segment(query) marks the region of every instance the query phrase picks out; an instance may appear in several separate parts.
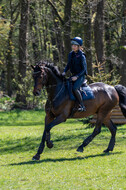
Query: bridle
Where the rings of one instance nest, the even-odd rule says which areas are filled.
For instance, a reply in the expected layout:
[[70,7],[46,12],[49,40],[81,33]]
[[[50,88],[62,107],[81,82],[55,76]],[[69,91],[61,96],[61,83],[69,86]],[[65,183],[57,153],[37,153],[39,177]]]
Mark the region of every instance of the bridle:
[[[43,75],[44,73],[42,83],[39,83],[34,85],[36,86],[40,84],[42,85],[43,94],[44,94],[46,98],[46,95],[45,90],[48,88],[52,88],[58,86],[56,85],[58,84],[50,85],[46,86],[48,85],[45,86],[45,84],[47,80],[46,74],[45,73],[45,69],[43,72]],[[63,88],[65,84],[64,79],[63,82],[59,84],[58,85],[61,85],[62,84],[61,88],[54,98],[53,99],[52,101],[54,102],[58,96],[59,96],[62,91]],[[42,71],[43,70],[39,71],[33,72],[33,76],[35,74],[36,76],[36,74],[40,74]],[[37,78],[41,75],[39,75],[37,76],[36,77],[36,81],[37,79]]]
[[[37,79],[40,75],[37,74],[41,74],[40,73],[44,74],[43,77],[42,83],[38,83],[37,85],[42,84],[42,86],[45,86],[46,79],[47,81],[46,75],[44,71],[42,73],[42,70],[40,71],[33,72],[33,75],[37,75],[36,78],[35,80],[37,80]],[[37,82],[35,82],[35,83],[36,83]],[[35,85],[36,87],[36,84]]]

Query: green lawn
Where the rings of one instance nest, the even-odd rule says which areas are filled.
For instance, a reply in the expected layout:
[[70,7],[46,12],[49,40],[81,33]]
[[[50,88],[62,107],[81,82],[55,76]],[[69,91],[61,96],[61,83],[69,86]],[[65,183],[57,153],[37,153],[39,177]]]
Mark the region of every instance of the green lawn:
[[40,142],[44,125],[44,111],[18,111],[4,112],[0,112],[0,190],[19,189],[26,190],[35,190],[39,189],[44,190],[111,190],[122,190],[126,189],[126,125],[120,126],[118,128],[115,148],[112,154],[104,154],[103,150],[107,148],[110,138],[110,133],[106,127],[102,127],[102,131],[85,149],[83,153],[76,152],[77,147],[82,143],[83,139],[87,137],[93,130],[80,122],[76,120],[70,120],[53,128],[51,133],[54,146],[51,150],[46,147],[40,161],[31,161],[32,157],[36,152]]

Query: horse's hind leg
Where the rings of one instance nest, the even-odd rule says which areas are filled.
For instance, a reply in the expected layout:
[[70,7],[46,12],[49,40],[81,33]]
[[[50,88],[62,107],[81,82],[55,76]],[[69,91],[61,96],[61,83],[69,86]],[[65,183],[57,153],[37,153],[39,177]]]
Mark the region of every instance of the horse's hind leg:
[[111,138],[107,149],[103,151],[106,153],[110,151],[113,151],[115,143],[115,139],[117,127],[116,127],[110,118],[109,119],[104,121],[104,124],[107,126],[111,133]]
[[87,146],[93,139],[93,138],[101,132],[101,128],[103,120],[104,120],[102,116],[100,115],[98,115],[97,122],[96,121],[96,126],[92,134],[89,136],[83,141],[82,145],[79,146],[77,150],[79,152],[83,152],[83,147]]

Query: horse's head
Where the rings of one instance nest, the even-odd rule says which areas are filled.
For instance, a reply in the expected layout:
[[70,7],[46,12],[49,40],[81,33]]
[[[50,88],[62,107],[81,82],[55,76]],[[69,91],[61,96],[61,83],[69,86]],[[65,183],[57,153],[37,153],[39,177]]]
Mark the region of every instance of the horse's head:
[[40,95],[41,90],[43,87],[44,86],[52,86],[52,87],[57,85],[57,84],[62,82],[63,80],[63,78],[58,68],[59,67],[54,66],[54,64],[53,63],[49,63],[40,61],[36,66],[31,66],[33,70],[33,74],[34,82],[35,83],[34,86],[33,94],[36,96]]
[[46,67],[37,65],[35,66],[31,66],[33,70],[33,74],[34,84],[34,88],[33,93],[35,96],[39,96],[42,88],[46,83],[46,75],[45,68]]

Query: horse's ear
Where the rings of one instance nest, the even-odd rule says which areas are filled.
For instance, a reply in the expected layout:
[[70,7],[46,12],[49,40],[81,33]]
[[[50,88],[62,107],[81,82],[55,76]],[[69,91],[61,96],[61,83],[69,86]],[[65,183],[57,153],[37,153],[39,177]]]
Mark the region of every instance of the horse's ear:
[[31,67],[34,71],[35,66],[31,65]]

